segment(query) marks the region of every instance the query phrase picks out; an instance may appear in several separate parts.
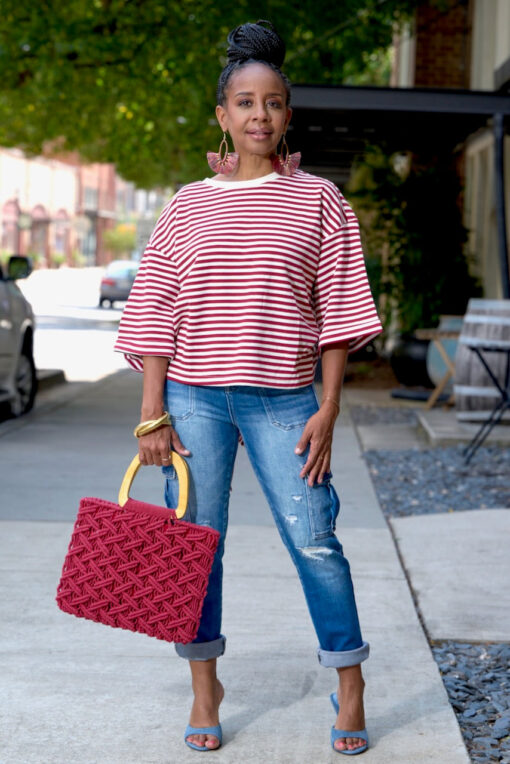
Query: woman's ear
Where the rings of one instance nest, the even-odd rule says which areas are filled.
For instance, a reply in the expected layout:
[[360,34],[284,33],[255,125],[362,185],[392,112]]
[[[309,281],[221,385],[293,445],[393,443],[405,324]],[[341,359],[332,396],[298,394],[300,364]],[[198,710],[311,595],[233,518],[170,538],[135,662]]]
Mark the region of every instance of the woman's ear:
[[228,129],[226,112],[223,106],[217,105],[215,110],[217,119],[221,128],[226,133]]

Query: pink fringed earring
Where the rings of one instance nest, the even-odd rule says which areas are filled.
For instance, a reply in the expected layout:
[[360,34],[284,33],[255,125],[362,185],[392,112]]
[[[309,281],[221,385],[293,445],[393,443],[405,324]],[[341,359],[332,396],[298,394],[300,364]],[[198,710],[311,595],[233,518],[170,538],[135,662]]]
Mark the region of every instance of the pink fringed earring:
[[218,152],[207,152],[207,160],[210,167],[214,172],[228,175],[232,173],[237,166],[239,159],[237,152],[229,152],[228,148],[228,144],[225,131]]
[[271,159],[273,170],[284,176],[290,176],[294,174],[298,168],[301,160],[301,152],[290,154],[288,146],[284,134],[282,137],[282,145],[280,153],[272,155]]

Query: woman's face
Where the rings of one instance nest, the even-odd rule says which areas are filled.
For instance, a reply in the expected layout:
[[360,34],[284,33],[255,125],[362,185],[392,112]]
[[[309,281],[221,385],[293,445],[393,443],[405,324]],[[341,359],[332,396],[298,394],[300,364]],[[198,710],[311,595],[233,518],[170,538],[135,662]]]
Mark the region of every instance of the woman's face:
[[243,67],[231,76],[226,93],[226,105],[216,107],[216,114],[222,129],[231,135],[235,149],[241,155],[253,154],[266,157],[275,152],[281,136],[285,133],[293,111],[286,105],[287,92],[280,76],[268,66],[258,63],[253,63]]

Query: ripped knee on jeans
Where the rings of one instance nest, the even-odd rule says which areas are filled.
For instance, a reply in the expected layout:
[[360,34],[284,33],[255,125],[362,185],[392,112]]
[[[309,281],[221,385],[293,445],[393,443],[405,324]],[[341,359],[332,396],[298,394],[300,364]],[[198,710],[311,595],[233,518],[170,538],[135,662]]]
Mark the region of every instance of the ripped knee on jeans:
[[297,547],[297,552],[299,552],[302,556],[312,560],[322,561],[328,556],[334,553],[334,551],[332,548],[325,546],[309,546],[305,547]]

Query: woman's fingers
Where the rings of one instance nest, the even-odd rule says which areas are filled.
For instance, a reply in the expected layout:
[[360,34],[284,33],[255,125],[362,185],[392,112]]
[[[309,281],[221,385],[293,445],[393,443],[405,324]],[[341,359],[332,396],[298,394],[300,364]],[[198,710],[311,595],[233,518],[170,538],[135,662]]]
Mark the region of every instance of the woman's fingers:
[[171,448],[181,455],[187,456],[191,453],[182,443],[176,431],[172,429],[171,438]]
[[300,473],[301,478],[308,476],[308,485],[313,485],[316,479],[321,483],[325,473],[329,471],[330,455],[330,444],[326,442],[322,441],[314,443],[312,439],[310,447],[310,452],[306,461]]
[[329,470],[329,464],[330,460],[329,451],[324,452],[319,450],[315,454],[313,458],[309,457],[300,474],[302,478],[308,476],[308,485],[313,486],[314,482],[322,483],[324,476]]
[[298,442],[295,448],[295,454],[301,454],[305,450],[310,440],[311,435],[309,431],[308,425],[306,425]]
[[139,438],[139,455],[141,464],[148,466],[152,465],[161,466],[167,466],[171,464],[171,438],[172,428],[167,425]]
[[320,456],[317,462],[318,468],[318,483],[320,484],[324,481],[324,477],[330,470],[330,455],[326,452],[321,458]]
[[171,451],[174,450],[181,455],[185,456],[190,455],[190,451],[184,446],[175,430],[171,426],[167,425],[139,438],[139,454],[141,465],[169,466],[172,462]]
[[311,487],[317,479],[320,484],[330,469],[331,451],[334,419],[320,410],[309,419],[295,448],[295,453],[302,454],[309,443],[309,452],[305,463],[300,472],[300,478],[308,477],[308,483]]

